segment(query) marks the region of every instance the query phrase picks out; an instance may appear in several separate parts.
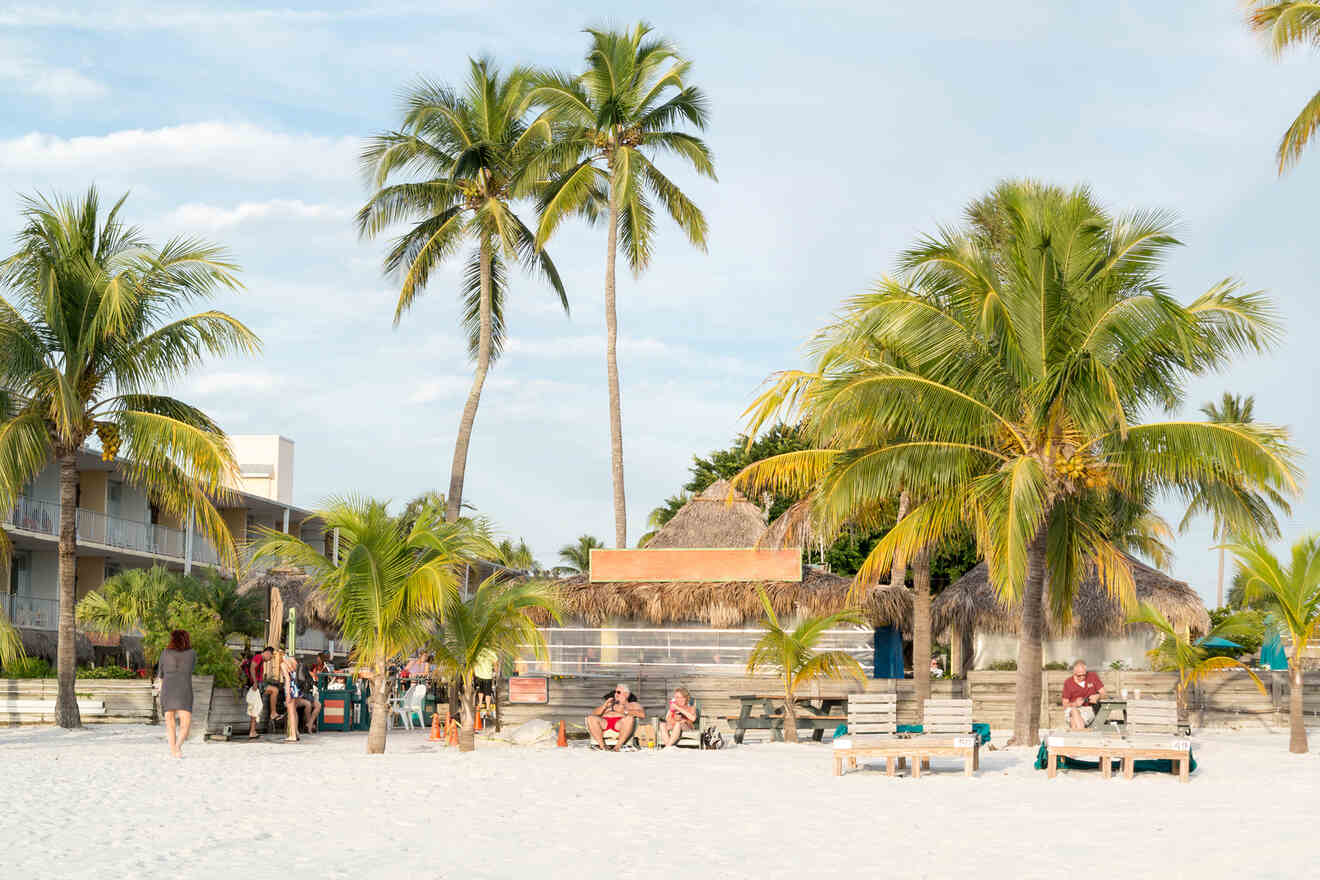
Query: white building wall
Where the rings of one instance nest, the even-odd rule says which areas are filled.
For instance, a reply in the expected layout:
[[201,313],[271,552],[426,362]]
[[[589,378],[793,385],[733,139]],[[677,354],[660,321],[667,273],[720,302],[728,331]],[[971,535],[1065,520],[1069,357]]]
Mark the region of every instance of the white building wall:
[[[1140,669],[1148,668],[1149,662],[1146,652],[1155,646],[1155,634],[1149,631],[1112,638],[1047,638],[1043,645],[1043,663],[1057,662],[1070,663],[1078,659],[1084,660],[1091,669],[1101,670],[1115,660],[1122,660],[1129,668]],[[973,651],[973,669],[983,669],[998,660],[1017,660],[1018,640],[1014,635],[991,633],[976,633]]]
[[58,551],[32,551],[30,556],[31,588],[31,594],[33,598],[51,599],[58,599]]
[[239,490],[287,504],[292,504],[294,442],[279,435],[230,435],[230,442],[240,470]]

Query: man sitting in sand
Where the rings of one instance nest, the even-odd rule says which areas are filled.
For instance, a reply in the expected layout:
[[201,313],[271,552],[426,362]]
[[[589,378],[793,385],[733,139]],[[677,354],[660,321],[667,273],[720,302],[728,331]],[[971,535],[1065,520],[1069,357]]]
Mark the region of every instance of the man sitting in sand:
[[593,741],[593,748],[605,750],[603,735],[606,730],[615,731],[619,738],[613,750],[618,751],[628,743],[635,729],[638,719],[644,717],[643,709],[640,703],[634,698],[628,685],[620,683],[595,712],[586,717],[586,725]]
[[1105,694],[1105,689],[1098,675],[1088,671],[1086,663],[1078,659],[1073,666],[1073,674],[1064,682],[1062,690],[1062,703],[1069,726],[1072,730],[1082,730],[1088,727],[1095,717],[1096,709],[1100,700]]

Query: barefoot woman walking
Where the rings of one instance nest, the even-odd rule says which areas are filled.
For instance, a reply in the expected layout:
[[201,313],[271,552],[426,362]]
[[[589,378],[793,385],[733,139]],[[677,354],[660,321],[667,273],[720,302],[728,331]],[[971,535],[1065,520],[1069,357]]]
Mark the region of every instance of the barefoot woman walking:
[[[160,703],[164,716],[169,744],[172,755],[177,758],[182,758],[182,745],[189,734],[193,704],[193,695],[191,678],[196,662],[195,652],[191,649],[189,632],[180,629],[172,631],[169,645],[161,654],[159,662],[159,673],[161,678]],[[176,733],[176,720],[179,726]]]

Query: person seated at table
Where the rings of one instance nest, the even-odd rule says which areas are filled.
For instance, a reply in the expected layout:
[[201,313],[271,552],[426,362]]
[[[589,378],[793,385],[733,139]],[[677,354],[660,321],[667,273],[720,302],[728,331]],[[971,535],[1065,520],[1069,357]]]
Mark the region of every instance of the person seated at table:
[[613,750],[619,751],[630,741],[638,720],[644,716],[642,705],[634,698],[628,685],[620,682],[611,694],[607,694],[603,702],[585,721],[595,749],[605,750],[603,735],[606,730],[617,732],[619,738]]
[[273,661],[274,651],[273,647],[267,646],[262,651],[263,661],[260,667],[261,689],[263,695],[268,702],[269,708],[268,722],[272,723],[282,719],[284,714],[278,713],[278,703],[283,690],[280,680],[280,670],[276,668]]
[[677,687],[673,692],[665,718],[660,723],[660,729],[657,733],[657,740],[663,747],[673,746],[681,737],[684,730],[693,730],[697,716],[696,710],[691,701],[690,693],[685,687]]
[[299,662],[297,674],[298,680],[304,699],[311,705],[307,718],[306,728],[308,733],[316,733],[321,706],[319,695],[318,679],[314,676],[305,664]]
[[314,720],[310,715],[312,703],[307,697],[300,682],[299,665],[295,658],[287,655],[284,660],[284,682],[285,712],[295,712],[294,718],[295,724],[303,711],[308,713],[306,726],[309,733],[315,733],[315,725]]
[[404,669],[404,674],[411,678],[424,678],[429,675],[430,669],[430,655],[426,652],[421,652],[418,656],[407,663]]
[[933,657],[930,662],[930,678],[944,678],[944,672],[938,658]]
[[1088,672],[1086,663],[1079,659],[1073,664],[1072,675],[1064,682],[1062,690],[1062,702],[1069,727],[1074,730],[1082,730],[1088,727],[1094,719],[1099,702],[1105,695],[1105,689],[1098,675],[1092,672]]

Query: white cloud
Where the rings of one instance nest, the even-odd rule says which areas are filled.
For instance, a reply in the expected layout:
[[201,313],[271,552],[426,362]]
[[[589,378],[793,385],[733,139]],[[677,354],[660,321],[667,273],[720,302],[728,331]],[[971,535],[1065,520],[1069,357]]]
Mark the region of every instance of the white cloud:
[[0,82],[9,82],[14,90],[61,103],[99,98],[109,94],[109,88],[102,83],[70,67],[50,65],[26,52],[16,41],[0,41]]
[[249,221],[275,218],[282,219],[315,220],[345,220],[353,216],[354,210],[350,207],[327,204],[310,204],[301,200],[274,199],[261,202],[243,202],[231,208],[205,203],[187,203],[176,208],[167,215],[167,221],[182,227],[205,227],[215,229],[235,226]]
[[154,129],[126,129],[99,135],[64,138],[39,131],[0,141],[0,166],[10,173],[87,173],[108,168],[137,169],[155,174],[165,170],[222,173],[229,179],[272,181],[293,178],[331,179],[338,183],[355,178],[358,140],[351,137],[334,138],[300,133],[285,133],[247,123],[208,121]]
[[266,26],[310,26],[426,16],[440,16],[482,9],[487,4],[449,0],[443,3],[393,5],[341,10],[275,8],[242,10],[229,10],[198,6],[185,7],[122,5],[102,8],[91,14],[66,7],[13,6],[0,12],[0,27],[19,28],[70,28],[95,31],[132,32],[160,30],[212,31],[218,28],[243,29]]
[[255,370],[219,370],[201,374],[188,379],[185,384],[186,393],[198,395],[222,395],[234,392],[264,392],[274,389],[279,382],[279,377],[269,371]]

